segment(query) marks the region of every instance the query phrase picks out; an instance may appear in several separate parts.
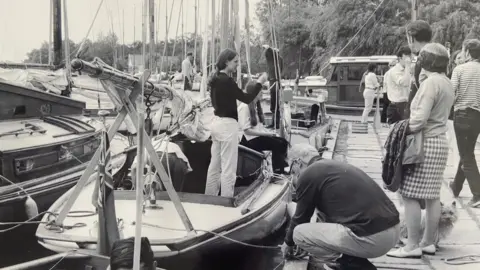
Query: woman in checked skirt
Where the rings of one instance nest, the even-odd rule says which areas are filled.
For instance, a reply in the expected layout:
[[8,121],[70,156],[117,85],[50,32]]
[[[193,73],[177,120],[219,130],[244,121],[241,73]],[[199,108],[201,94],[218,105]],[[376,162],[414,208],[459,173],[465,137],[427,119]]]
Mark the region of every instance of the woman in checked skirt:
[[[449,59],[447,50],[443,45],[436,43],[431,43],[424,46],[419,55],[420,64],[426,76],[414,98],[410,107],[409,134],[423,132],[423,141],[424,161],[416,165],[411,172],[405,172],[400,189],[400,193],[403,198],[405,209],[405,220],[408,232],[408,242],[405,247],[389,252],[387,256],[403,258],[414,258],[419,257],[424,253],[430,254],[435,253],[436,249],[434,242],[441,211],[440,200],[440,191],[449,152],[448,142],[446,136],[449,113],[454,101],[454,93],[452,85],[445,74]],[[421,215],[420,200],[424,200],[426,204],[426,228],[422,240],[420,235],[421,227]]]

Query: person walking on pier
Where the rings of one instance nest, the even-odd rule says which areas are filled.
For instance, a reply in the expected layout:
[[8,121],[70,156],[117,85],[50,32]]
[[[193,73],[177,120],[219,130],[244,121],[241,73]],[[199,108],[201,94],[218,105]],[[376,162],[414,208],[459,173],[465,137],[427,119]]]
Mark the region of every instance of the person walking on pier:
[[368,66],[368,72],[366,76],[365,77],[365,89],[363,93],[365,104],[365,105],[362,116],[361,122],[364,123],[368,123],[368,117],[373,107],[375,98],[376,98],[380,85],[379,83],[375,72],[377,67],[375,63],[370,63]]
[[[285,259],[291,258],[295,249],[295,245],[319,259],[326,262],[323,269],[373,270],[377,268],[366,258],[374,258],[382,256],[395,246],[399,239],[399,214],[395,206],[377,183],[361,169],[347,163],[333,160],[319,160],[308,166],[293,183],[297,205],[295,213],[290,222],[282,249]],[[309,223],[316,208],[322,218],[322,223]]]
[[183,61],[182,64],[182,72],[184,83],[184,90],[192,90],[193,86],[194,70],[192,63],[193,63],[193,53],[188,51],[187,56]]
[[478,122],[480,115],[480,40],[476,39],[469,39],[464,41],[462,51],[467,63],[457,66],[453,71],[451,79],[455,93],[454,116],[454,128],[457,140],[458,149],[460,156],[460,161],[454,181],[450,183],[450,187],[455,197],[458,197],[466,177],[469,184],[473,197],[469,204],[472,208],[480,206],[480,175],[474,151],[477,140],[480,133],[480,126]]
[[[435,244],[435,238],[441,213],[440,192],[449,152],[449,148],[446,136],[448,116],[450,112],[449,108],[453,105],[454,99],[453,87],[445,73],[449,60],[448,50],[442,45],[437,43],[430,43],[423,47],[419,55],[421,68],[426,77],[415,96],[410,107],[411,113],[408,125],[407,134],[415,134],[415,138],[422,141],[423,161],[408,171],[404,172],[399,191],[402,196],[405,210],[405,218],[408,234],[408,241],[406,246],[390,252],[386,256],[401,258],[420,258],[423,253],[430,254],[435,254],[436,250]],[[421,240],[421,201],[425,201],[426,211],[425,231]]]
[[411,49],[407,46],[406,46],[399,49],[397,53],[398,63],[393,68],[388,71],[388,76],[384,76],[388,86],[387,92],[390,102],[387,113],[388,124],[391,125],[399,121],[407,118],[408,102],[411,79]]
[[389,64],[389,70],[384,74],[383,81],[383,85],[382,89],[383,95],[383,106],[381,114],[381,123],[388,123],[387,111],[390,104],[391,103],[389,98],[388,97],[388,79],[389,74],[393,67],[397,64],[397,60],[392,60]]

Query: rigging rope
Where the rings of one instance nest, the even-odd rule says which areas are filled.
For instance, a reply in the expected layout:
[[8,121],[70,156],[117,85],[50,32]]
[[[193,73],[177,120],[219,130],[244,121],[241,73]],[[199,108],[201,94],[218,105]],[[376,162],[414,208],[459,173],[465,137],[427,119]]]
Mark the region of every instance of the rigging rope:
[[[164,60],[167,52],[168,42],[168,32],[169,32],[172,19],[173,7],[173,2],[170,11],[170,16],[167,27],[166,32],[164,47],[162,58],[160,61],[160,74],[162,73]],[[168,6],[168,1],[166,1],[166,6],[165,10],[167,11]],[[161,76],[159,76],[158,83],[161,81]]]
[[[176,31],[174,43],[172,54],[172,59],[175,55],[175,51],[177,42],[178,33],[178,30],[180,22],[180,18],[182,17],[183,11],[183,0],[181,0],[180,9],[180,16],[178,16]],[[170,65],[169,69],[170,73],[172,71],[173,61],[169,63],[171,64]]]
[[[75,58],[79,58],[79,55],[81,52],[88,37],[89,36],[95,22],[98,14],[104,1],[105,0],[101,0],[98,7],[91,24],[84,39],[83,38],[82,42],[78,48],[76,53]],[[73,52],[72,52],[71,56],[75,53]]]
[[[374,16],[377,11],[382,5],[386,0],[382,0],[377,6],[370,16],[368,17],[366,21],[354,35],[347,43],[335,56],[338,57],[347,47],[354,39],[363,29],[369,22],[372,17]],[[319,74],[329,66],[329,63],[326,63],[322,69],[318,72]]]

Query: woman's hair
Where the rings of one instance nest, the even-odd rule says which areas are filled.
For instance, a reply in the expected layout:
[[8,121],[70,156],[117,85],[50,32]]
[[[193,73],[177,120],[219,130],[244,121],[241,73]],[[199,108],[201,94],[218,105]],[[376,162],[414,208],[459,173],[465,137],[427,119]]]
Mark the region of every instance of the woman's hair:
[[431,72],[442,73],[446,72],[449,63],[449,59],[448,50],[442,45],[438,43],[429,43],[422,48],[419,55],[421,67],[427,71]]
[[367,68],[368,72],[374,72],[377,66],[375,63],[369,63]]
[[[113,245],[110,256],[110,266],[111,270],[116,270],[120,268],[133,268],[134,246],[134,236],[126,239],[117,240]],[[149,240],[145,237],[141,237],[141,244],[140,261],[144,264],[146,269],[153,269],[154,265],[154,256]]]
[[215,67],[210,77],[208,84],[209,87],[212,87],[216,80],[220,71],[226,68],[227,62],[233,60],[237,55],[237,54],[234,50],[227,48],[222,51],[218,56],[216,62]]
[[413,53],[412,52],[409,46],[402,46],[397,52],[396,56],[399,58],[402,58],[404,55],[409,56]]
[[450,57],[449,63],[447,69],[447,73],[450,78],[453,71],[453,70],[456,66],[455,61],[459,53],[461,53],[461,50],[456,50],[458,51],[453,52]]
[[[250,117],[250,123],[252,127],[256,126],[258,123],[257,116],[261,123],[264,123],[264,119],[263,112],[260,101],[253,101],[248,104],[249,111]],[[249,93],[254,93],[255,91],[255,85],[256,83],[252,81],[249,81],[246,86],[246,92]]]

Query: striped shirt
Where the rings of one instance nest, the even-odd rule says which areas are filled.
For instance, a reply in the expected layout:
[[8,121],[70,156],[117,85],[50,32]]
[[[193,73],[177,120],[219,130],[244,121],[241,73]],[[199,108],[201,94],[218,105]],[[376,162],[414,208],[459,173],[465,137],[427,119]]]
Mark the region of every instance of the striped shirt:
[[457,66],[453,71],[451,81],[455,92],[455,96],[454,111],[463,110],[470,108],[475,110],[480,111],[480,63],[477,59],[477,61],[471,61],[461,65]]

